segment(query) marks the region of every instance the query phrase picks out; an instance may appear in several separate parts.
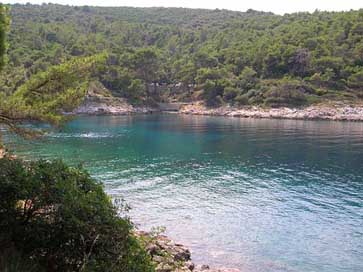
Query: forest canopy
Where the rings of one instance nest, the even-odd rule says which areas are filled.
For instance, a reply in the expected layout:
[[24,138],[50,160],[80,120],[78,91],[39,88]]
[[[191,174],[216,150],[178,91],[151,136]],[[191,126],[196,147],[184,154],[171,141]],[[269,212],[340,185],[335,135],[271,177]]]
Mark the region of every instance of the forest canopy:
[[[29,120],[46,122],[55,125],[60,125],[70,118],[65,113],[70,112],[82,102],[86,94],[90,81],[91,76],[99,65],[106,61],[108,56],[106,52],[85,57],[74,57],[57,65],[50,66],[44,71],[40,70],[31,75],[9,92],[0,92],[0,126],[5,126],[11,131],[26,137],[30,137],[40,134],[40,130],[32,130],[21,125]],[[8,8],[0,3],[0,72],[5,65],[7,60],[6,49],[8,45],[7,38],[8,27],[10,22]],[[0,159],[3,155],[2,133],[0,130]],[[4,77],[8,78],[9,74],[3,73]]]
[[344,100],[356,100],[363,97],[363,10],[344,12],[323,12],[287,14],[283,16],[251,10],[244,12],[176,8],[74,7],[51,4],[28,5],[11,5],[12,22],[9,36],[8,63],[0,78],[0,92],[12,93],[32,75],[75,57],[88,56],[107,51],[109,60],[93,74],[94,79],[100,82],[116,96],[124,97],[133,102],[147,98],[158,99],[162,96],[170,96],[170,92],[154,95],[157,86],[181,85],[181,91],[176,98],[185,101],[202,99],[210,106],[225,104],[263,104],[271,106],[292,105],[302,105],[327,99]]
[[2,4],[0,2],[0,72],[3,67],[5,62],[5,55],[7,43],[6,42],[6,33],[8,29],[9,25],[8,11],[6,7]]

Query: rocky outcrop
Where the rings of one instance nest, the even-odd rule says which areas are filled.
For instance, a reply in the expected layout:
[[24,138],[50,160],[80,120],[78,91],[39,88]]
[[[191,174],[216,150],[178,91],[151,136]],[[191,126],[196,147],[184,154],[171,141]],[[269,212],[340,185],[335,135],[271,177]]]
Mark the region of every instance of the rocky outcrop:
[[164,235],[152,233],[141,231],[136,231],[135,234],[142,243],[143,243],[146,250],[151,257],[156,267],[156,272],[225,272],[240,272],[240,270],[236,269],[221,268],[217,269],[213,269],[206,265],[202,265],[196,266],[191,260],[191,253],[189,249],[183,245],[176,243]]
[[6,155],[6,150],[5,149],[0,147],[0,159],[5,157]]
[[7,159],[13,160],[17,158],[17,156],[8,152],[7,152],[6,148],[1,148],[0,146],[0,159],[5,158],[9,158]]
[[150,108],[144,107],[135,107],[127,103],[124,99],[120,98],[110,97],[101,97],[87,96],[83,103],[72,113],[77,114],[103,115],[111,114],[109,115],[117,115],[140,114],[145,114],[153,112],[154,110]]
[[234,117],[249,118],[264,118],[287,119],[322,120],[357,121],[363,121],[363,105],[349,105],[337,102],[328,104],[320,104],[302,108],[289,108],[285,107],[277,108],[267,108],[259,106],[248,106],[240,107],[224,106],[216,108],[208,108],[202,102],[198,102],[189,104],[181,103],[159,103],[159,107],[155,106],[155,108],[147,107],[135,107],[131,105],[123,98],[114,97],[102,84],[96,82],[90,85],[86,98],[80,106],[72,113],[77,114],[106,115],[106,114],[115,115],[144,114],[160,111],[167,110],[177,111],[182,114],[205,115]]
[[140,114],[138,113],[144,114],[152,112],[156,110],[146,107],[135,107],[129,104],[124,98],[114,97],[109,90],[107,90],[101,83],[95,82],[90,85],[85,98],[81,105],[74,111],[71,113],[76,114],[103,115],[119,115]]
[[231,107],[207,108],[201,103],[196,103],[184,106],[183,106],[179,112],[185,114],[204,115],[236,117],[249,118],[264,118],[287,119],[321,120],[358,121],[363,121],[363,105],[355,106],[341,104],[325,105],[316,105],[303,108],[266,108],[254,106],[244,107],[239,108]]

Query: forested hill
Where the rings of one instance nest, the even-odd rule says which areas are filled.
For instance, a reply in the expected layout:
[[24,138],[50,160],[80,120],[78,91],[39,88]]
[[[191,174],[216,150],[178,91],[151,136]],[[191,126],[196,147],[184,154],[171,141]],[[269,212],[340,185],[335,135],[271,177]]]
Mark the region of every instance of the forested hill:
[[[104,51],[109,53],[108,63],[94,74],[94,80],[100,82],[116,96],[125,97],[134,103],[156,100],[169,95],[183,101],[202,99],[209,105],[232,104],[262,104],[275,106],[286,105],[302,105],[331,99],[356,101],[363,96],[363,11],[298,13],[281,16],[252,10],[245,12],[173,8],[83,7],[73,7],[50,4],[36,5],[11,5],[12,26],[9,35],[8,65],[0,77],[0,91],[11,92],[31,75],[73,57],[89,55]],[[177,84],[181,86],[177,95],[163,89],[164,93],[156,95],[150,84]]]

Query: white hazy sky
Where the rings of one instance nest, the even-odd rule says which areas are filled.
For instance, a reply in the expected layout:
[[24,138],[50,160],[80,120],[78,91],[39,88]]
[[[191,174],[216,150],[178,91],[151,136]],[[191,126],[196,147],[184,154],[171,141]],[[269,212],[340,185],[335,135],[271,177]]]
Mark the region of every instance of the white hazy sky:
[[263,11],[271,11],[280,14],[301,11],[308,11],[321,10],[338,11],[363,8],[363,0],[222,0],[169,0],[52,0],[9,0],[1,1],[0,2],[13,4],[16,3],[25,3],[29,2],[35,4],[39,4],[46,2],[73,5],[84,5],[107,6],[124,6],[147,7],[179,7],[200,8],[215,9],[215,8],[245,11],[250,8]]

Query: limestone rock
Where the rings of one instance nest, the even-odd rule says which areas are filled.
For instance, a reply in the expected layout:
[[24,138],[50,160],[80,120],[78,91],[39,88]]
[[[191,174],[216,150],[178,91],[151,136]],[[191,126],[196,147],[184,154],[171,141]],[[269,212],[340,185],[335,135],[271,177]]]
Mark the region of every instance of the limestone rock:
[[212,269],[207,265],[195,266],[191,259],[191,253],[189,249],[182,244],[176,243],[164,235],[156,235],[142,231],[136,231],[135,236],[139,238],[144,245],[147,252],[151,257],[156,266],[156,272],[200,272],[204,271],[209,272],[239,272],[239,270],[233,269]]
[[363,105],[342,105],[338,104],[326,105],[322,104],[309,106],[304,108],[289,108],[285,107],[279,108],[266,108],[254,106],[246,106],[238,108],[234,107],[207,108],[202,102],[195,103],[183,106],[179,112],[183,114],[222,116],[252,118],[265,118],[288,119],[297,119],[320,120],[329,120],[352,121],[363,121]]

